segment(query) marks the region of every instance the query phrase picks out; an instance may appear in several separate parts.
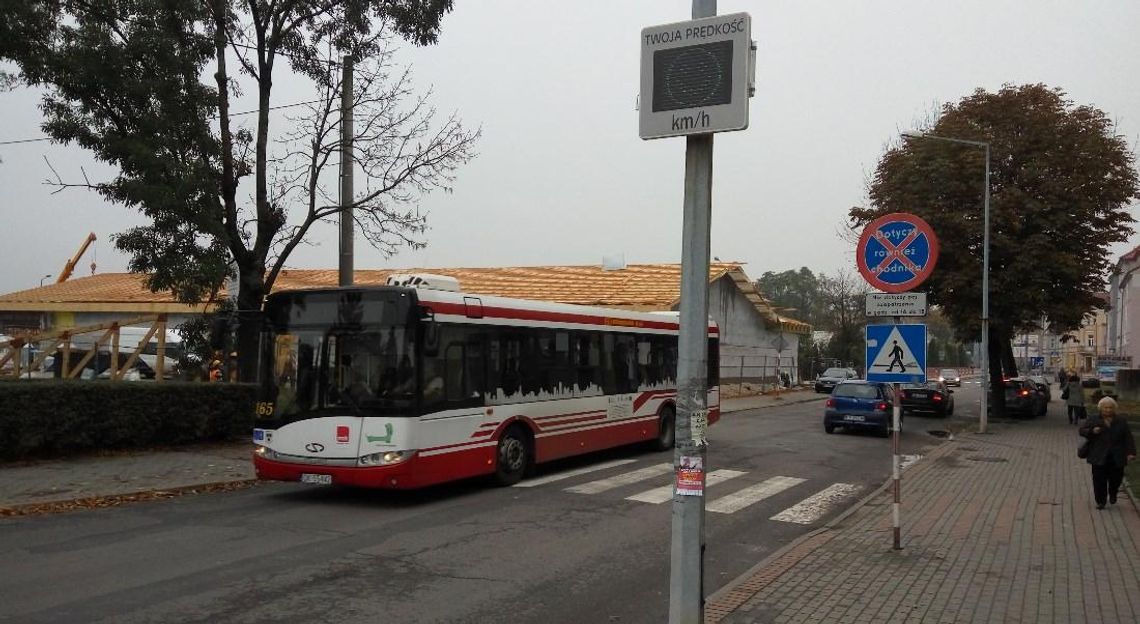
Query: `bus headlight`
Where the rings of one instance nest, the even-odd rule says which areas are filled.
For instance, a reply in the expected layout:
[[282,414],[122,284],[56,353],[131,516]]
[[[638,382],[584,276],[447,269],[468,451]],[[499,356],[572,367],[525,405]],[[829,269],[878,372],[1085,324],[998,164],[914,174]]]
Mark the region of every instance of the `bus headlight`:
[[276,459],[280,456],[277,452],[265,446],[257,445],[254,451],[255,455],[262,457],[264,459],[269,459],[271,460]]
[[359,457],[359,464],[365,466],[377,466],[397,464],[407,460],[412,455],[411,451],[385,451],[387,452],[375,453]]

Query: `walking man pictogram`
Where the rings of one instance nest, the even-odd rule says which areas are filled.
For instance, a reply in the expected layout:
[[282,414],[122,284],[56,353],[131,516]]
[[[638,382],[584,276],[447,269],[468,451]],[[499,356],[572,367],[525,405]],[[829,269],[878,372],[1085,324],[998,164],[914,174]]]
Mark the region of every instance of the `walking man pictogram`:
[[901,372],[906,372],[906,368],[902,361],[902,357],[904,353],[903,349],[898,345],[898,341],[893,341],[893,346],[889,354],[892,359],[887,372],[891,372],[897,363]]

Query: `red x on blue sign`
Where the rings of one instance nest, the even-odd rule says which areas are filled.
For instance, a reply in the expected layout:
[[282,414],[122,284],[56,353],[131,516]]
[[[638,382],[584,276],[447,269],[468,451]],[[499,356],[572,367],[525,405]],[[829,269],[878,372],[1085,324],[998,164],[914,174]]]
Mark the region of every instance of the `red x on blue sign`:
[[935,266],[938,254],[938,242],[931,227],[922,219],[914,215],[903,213],[892,213],[879,218],[867,225],[860,238],[856,258],[859,270],[868,283],[879,290],[890,293],[900,293],[914,289],[929,277]]

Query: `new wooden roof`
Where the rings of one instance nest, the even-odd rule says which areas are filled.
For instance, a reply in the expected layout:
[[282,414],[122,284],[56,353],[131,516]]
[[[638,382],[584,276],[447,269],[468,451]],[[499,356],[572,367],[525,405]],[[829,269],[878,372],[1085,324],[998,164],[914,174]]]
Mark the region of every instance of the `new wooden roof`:
[[[480,268],[415,268],[384,270],[356,270],[353,282],[360,285],[384,284],[389,275],[397,273],[427,273],[450,276],[458,279],[464,292],[487,295],[638,310],[668,310],[676,307],[680,298],[681,268],[679,264],[635,264],[619,270],[605,270],[600,266],[555,266]],[[203,305],[191,306],[177,303],[168,291],[154,293],[147,289],[142,274],[106,273],[0,296],[0,310],[61,311],[203,312]],[[810,325],[778,314],[756,288],[739,263],[714,263],[710,265],[709,281],[725,278],[732,281],[757,310],[768,326],[795,333],[810,333]],[[288,269],[279,273],[273,291],[334,286],[339,282],[337,270],[309,269]]]

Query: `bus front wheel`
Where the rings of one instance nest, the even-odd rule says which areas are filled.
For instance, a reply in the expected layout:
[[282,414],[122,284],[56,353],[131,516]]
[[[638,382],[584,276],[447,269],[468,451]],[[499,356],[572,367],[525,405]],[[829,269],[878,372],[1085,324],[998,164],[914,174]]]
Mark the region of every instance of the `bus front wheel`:
[[673,448],[675,444],[676,430],[675,408],[670,405],[666,405],[661,411],[659,421],[659,433],[653,444],[654,450],[663,451]]
[[499,485],[506,486],[513,485],[522,479],[530,462],[530,445],[528,437],[522,428],[516,425],[511,427],[504,432],[498,443],[496,458],[495,480]]

